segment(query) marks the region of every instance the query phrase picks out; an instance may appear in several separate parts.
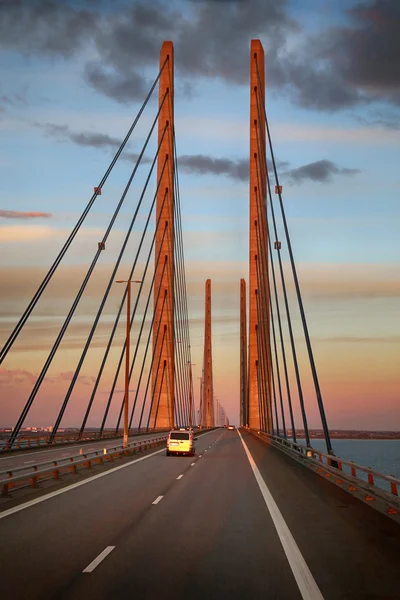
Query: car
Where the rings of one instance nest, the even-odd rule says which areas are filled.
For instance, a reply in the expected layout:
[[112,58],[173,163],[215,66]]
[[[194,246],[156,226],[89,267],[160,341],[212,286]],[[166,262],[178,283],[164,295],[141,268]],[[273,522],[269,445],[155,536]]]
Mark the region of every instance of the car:
[[233,425],[229,425],[228,428],[228,430],[235,430],[235,426]]
[[193,431],[182,429],[179,429],[170,431],[167,440],[166,456],[174,455],[178,455],[195,456],[195,446],[194,442],[198,439],[194,437]]
[[228,427],[226,423],[225,425],[224,423],[223,428],[227,428]]

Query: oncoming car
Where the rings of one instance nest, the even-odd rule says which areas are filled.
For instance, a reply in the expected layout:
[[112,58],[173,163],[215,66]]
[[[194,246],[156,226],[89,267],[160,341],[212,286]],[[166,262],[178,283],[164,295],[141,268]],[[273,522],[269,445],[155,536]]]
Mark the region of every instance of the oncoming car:
[[233,425],[229,425],[228,428],[228,430],[235,430],[235,426]]
[[179,454],[183,455],[192,456],[195,454],[195,446],[194,441],[198,438],[194,438],[193,431],[182,429],[177,430],[173,430],[168,434],[166,454],[168,457],[172,454]]

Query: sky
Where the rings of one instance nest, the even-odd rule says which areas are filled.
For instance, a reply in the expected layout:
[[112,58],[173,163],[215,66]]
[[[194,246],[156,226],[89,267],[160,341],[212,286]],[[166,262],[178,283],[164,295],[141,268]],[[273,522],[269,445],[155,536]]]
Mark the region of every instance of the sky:
[[[149,2],[130,0],[0,0],[0,129],[2,150],[0,160],[0,344],[4,343],[82,212],[137,113],[158,72],[160,46],[164,40],[173,40],[175,60],[175,120],[196,401],[203,354],[205,280],[212,279],[214,389],[232,422],[239,422],[239,278],[248,279],[249,40],[260,39],[264,46],[266,70],[266,105],[291,236],[329,428],[400,430],[400,235],[399,187],[400,113],[400,3],[396,0],[178,0]],[[126,183],[157,111],[156,94],[150,101],[128,145],[60,267],[0,370],[0,426],[14,424],[46,359]],[[153,135],[104,253],[25,424],[52,425],[61,405],[138,199],[157,146]],[[123,290],[113,288],[62,425],[80,425]],[[289,294],[310,428],[321,427],[294,294],[289,282]],[[118,276],[126,277],[155,188],[152,180]],[[113,378],[112,367],[104,373],[88,425],[98,425]],[[110,357],[117,362],[124,334],[122,321]],[[123,383],[120,379],[109,422],[116,416]],[[135,272],[140,276],[144,268],[143,252]],[[295,416],[300,427],[299,408],[295,399]],[[285,269],[289,278],[288,257],[283,253]]]

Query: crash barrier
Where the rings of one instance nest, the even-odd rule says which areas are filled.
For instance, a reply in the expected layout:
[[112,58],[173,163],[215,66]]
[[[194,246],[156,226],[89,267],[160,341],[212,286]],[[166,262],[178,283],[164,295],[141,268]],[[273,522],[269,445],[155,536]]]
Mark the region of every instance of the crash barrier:
[[131,442],[124,448],[122,444],[111,448],[106,448],[86,453],[81,450],[79,454],[50,461],[42,462],[32,465],[18,467],[0,472],[0,483],[1,495],[4,497],[8,496],[11,489],[15,490],[29,485],[33,488],[37,487],[39,482],[51,479],[57,480],[63,474],[71,472],[76,474],[78,470],[86,468],[91,469],[93,464],[101,464],[124,456],[128,456],[139,452],[143,452],[151,448],[165,444],[167,436],[153,438],[139,442]]
[[[33,448],[41,448],[49,446],[53,446],[64,445],[79,442],[91,442],[101,440],[117,439],[123,437],[123,429],[104,432],[90,432],[57,434],[52,440],[51,433],[45,435],[31,436],[19,436],[11,445],[8,439],[0,440],[0,452],[9,452],[17,450],[25,450]],[[136,428],[129,429],[129,436],[138,435],[144,435],[148,433],[154,433],[167,431],[166,429],[160,428],[156,428],[143,431]]]
[[400,523],[400,503],[399,498],[400,480],[394,476],[381,473],[372,468],[363,466],[330,454],[324,453],[296,442],[257,430],[248,430],[252,433],[284,451],[308,466],[313,470],[356,497],[380,510]]

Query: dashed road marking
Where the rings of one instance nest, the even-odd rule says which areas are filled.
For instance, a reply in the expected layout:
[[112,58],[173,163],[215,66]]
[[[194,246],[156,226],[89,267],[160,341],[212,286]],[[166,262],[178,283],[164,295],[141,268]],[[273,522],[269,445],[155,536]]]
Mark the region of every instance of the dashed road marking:
[[89,573],[93,572],[96,567],[106,558],[115,547],[116,546],[107,546],[97,557],[97,558],[92,561],[82,572],[85,573]]
[[195,467],[195,463],[191,463],[192,468],[194,465]]
[[185,475],[182,474],[178,476],[177,479],[178,480],[179,480]]
[[152,504],[155,505],[157,504],[162,500],[163,496],[161,496],[163,495],[159,496],[154,500]]

